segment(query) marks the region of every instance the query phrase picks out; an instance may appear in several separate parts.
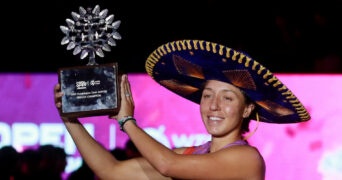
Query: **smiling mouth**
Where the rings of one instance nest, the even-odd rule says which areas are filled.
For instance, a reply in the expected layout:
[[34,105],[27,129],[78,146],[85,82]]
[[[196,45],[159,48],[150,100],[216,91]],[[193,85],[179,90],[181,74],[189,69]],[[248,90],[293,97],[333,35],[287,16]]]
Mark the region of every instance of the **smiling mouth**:
[[223,119],[223,118],[211,116],[209,116],[208,119],[214,121],[224,120]]

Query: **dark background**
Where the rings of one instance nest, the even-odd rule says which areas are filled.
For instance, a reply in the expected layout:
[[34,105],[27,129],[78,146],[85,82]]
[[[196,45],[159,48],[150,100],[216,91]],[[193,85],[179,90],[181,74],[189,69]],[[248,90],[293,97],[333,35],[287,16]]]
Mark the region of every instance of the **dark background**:
[[60,29],[60,25],[66,25],[66,18],[72,19],[71,12],[79,13],[79,6],[94,8],[97,3],[101,10],[108,9],[108,15],[114,14],[114,20],[121,20],[121,24],[118,30],[123,39],[117,41],[117,46],[112,48],[112,52],[105,52],[105,58],[97,57],[97,62],[101,64],[114,61],[118,62],[122,70],[129,72],[145,72],[145,60],[152,51],[159,46],[169,41],[184,39],[200,39],[217,42],[238,50],[244,51],[273,72],[290,73],[342,73],[341,49],[342,31],[342,1],[336,0],[312,2],[308,1],[277,1],[273,2],[253,1],[229,1],[207,0],[139,1],[127,0],[123,1],[107,0],[60,0],[58,1],[26,1],[20,2],[14,1],[2,6],[3,10],[2,15],[3,20],[2,31],[3,35],[1,72],[56,72],[58,68],[87,64],[87,58],[81,60],[78,55],[74,56],[66,47],[60,44],[64,35]]

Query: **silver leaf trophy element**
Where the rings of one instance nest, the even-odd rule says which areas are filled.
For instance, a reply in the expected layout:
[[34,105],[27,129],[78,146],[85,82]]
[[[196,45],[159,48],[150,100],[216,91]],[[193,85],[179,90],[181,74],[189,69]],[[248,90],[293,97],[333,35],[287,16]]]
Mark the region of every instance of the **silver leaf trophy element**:
[[89,57],[89,61],[87,65],[97,65],[95,60],[95,56],[104,57],[104,51],[108,52],[112,51],[111,50],[110,46],[116,46],[116,40],[120,40],[121,36],[117,30],[121,24],[121,20],[114,21],[114,14],[107,16],[109,10],[105,9],[101,11],[99,5],[96,5],[93,9],[89,8],[86,9],[82,7],[79,7],[79,13],[71,12],[72,19],[66,19],[67,26],[60,26],[61,31],[65,34],[61,42],[61,45],[67,45],[67,50],[73,49],[73,56],[81,53],[80,58],[83,59],[88,56]]

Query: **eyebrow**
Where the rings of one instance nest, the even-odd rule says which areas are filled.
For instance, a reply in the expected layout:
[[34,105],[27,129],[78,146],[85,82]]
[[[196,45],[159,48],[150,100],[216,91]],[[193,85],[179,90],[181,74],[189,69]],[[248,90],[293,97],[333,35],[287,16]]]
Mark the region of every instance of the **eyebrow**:
[[[233,90],[228,89],[224,89],[221,91],[227,92],[231,92],[238,96],[237,92]],[[202,90],[206,90],[213,91],[213,89],[214,88],[206,87]]]

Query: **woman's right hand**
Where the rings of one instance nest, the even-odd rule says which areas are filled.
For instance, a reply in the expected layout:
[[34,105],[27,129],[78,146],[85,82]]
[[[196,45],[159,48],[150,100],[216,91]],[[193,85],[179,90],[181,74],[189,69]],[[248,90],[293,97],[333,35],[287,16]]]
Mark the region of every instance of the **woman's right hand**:
[[54,87],[54,102],[56,107],[58,111],[60,116],[64,122],[70,122],[75,120],[78,118],[70,118],[62,115],[62,103],[61,101],[63,94],[61,91],[61,87],[59,83],[57,83]]

